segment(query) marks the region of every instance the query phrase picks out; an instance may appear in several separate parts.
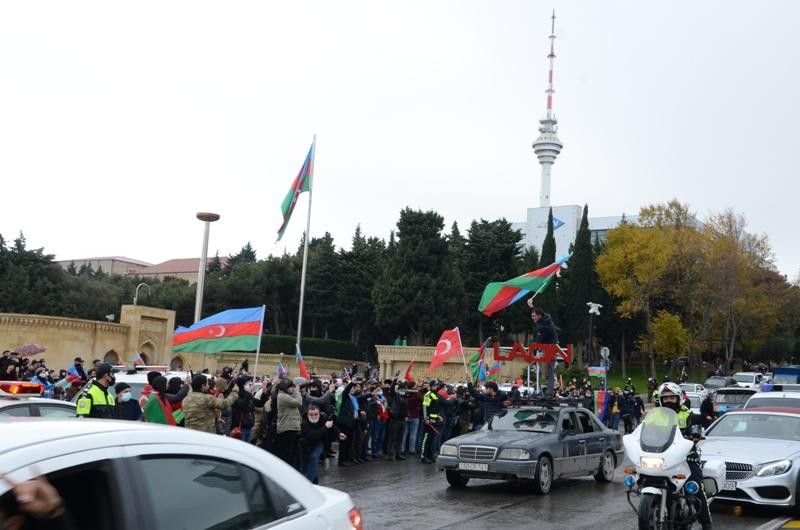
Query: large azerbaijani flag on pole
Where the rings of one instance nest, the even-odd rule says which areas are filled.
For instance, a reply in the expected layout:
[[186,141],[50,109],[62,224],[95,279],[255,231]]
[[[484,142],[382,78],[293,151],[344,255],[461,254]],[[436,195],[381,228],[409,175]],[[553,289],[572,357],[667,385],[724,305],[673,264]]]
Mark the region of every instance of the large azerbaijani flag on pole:
[[278,236],[277,241],[280,241],[288,224],[300,194],[311,190],[313,175],[315,148],[315,140],[311,146],[304,162],[298,174],[294,180],[281,205],[281,208],[284,220],[278,231]]
[[487,284],[478,307],[478,310],[488,316],[506,308],[531,293],[537,294],[543,291],[570,256],[568,255],[547,266],[530,272],[504,282],[494,282]]
[[225,351],[254,351],[258,349],[263,323],[264,311],[263,307],[235,309],[226,310],[201,320],[190,327],[178,327],[173,336],[173,352],[194,352],[210,354],[219,353]]

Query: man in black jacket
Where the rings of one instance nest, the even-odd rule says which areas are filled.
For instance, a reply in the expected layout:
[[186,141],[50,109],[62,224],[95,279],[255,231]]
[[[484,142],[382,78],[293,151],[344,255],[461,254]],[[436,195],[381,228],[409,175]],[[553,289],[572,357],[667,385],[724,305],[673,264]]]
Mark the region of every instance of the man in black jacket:
[[306,414],[301,424],[300,441],[303,457],[303,467],[306,478],[316,484],[320,459],[327,439],[337,435],[340,441],[344,441],[347,437],[334,424],[333,420],[329,419],[322,414],[318,406],[314,404],[309,404]]
[[496,383],[492,381],[485,384],[485,393],[478,392],[474,387],[470,381],[468,384],[468,390],[471,396],[478,401],[483,403],[483,422],[485,423],[491,420],[495,414],[510,404],[504,391],[500,391]]
[[[558,337],[556,327],[550,315],[546,313],[540,308],[532,308],[532,299],[527,300],[532,309],[531,312],[531,318],[537,327],[536,332],[536,342],[544,344],[558,344]],[[556,362],[546,363],[547,385],[547,394],[551,397],[555,395],[555,389],[556,377],[555,370]]]
[[405,382],[400,382],[391,386],[387,391],[387,396],[389,411],[389,418],[387,427],[386,444],[386,452],[388,460],[405,460],[406,458],[400,454],[399,449],[403,437],[406,420],[408,413],[408,407],[407,400],[405,396],[406,386]]
[[713,406],[712,397],[711,393],[707,393],[700,406],[700,414],[702,418],[702,424],[704,429],[708,428],[714,420],[716,416]]

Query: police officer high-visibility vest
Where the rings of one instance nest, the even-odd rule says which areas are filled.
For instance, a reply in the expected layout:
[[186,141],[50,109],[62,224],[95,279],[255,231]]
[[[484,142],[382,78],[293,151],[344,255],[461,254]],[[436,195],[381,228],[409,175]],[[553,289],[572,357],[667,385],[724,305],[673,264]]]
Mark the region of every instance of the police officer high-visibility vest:
[[679,411],[677,412],[678,420],[678,428],[682,431],[680,432],[685,432],[688,426],[688,422],[691,415],[691,411],[684,405],[681,405]]
[[90,387],[82,392],[76,403],[76,414],[80,417],[111,419],[115,419],[115,401],[114,396],[108,393],[107,389],[103,388],[97,381],[93,381]]
[[440,418],[438,411],[438,402],[439,398],[437,394],[431,390],[429,390],[424,396],[422,401],[423,411],[423,419],[426,420],[436,421]]

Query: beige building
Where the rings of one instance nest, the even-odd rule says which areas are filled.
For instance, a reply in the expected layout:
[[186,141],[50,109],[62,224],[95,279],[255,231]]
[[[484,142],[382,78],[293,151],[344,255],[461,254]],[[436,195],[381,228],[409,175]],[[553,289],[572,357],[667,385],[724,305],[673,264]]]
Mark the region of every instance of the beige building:
[[[197,282],[199,272],[200,258],[184,258],[180,259],[173,259],[154,265],[140,269],[134,274],[144,279],[149,277],[154,278],[175,277],[185,279],[192,283]],[[228,257],[219,257],[222,267],[226,266],[228,261]],[[207,264],[212,262],[213,258],[207,258]]]
[[78,271],[84,265],[91,266],[94,271],[101,270],[106,273],[121,275],[135,274],[142,269],[153,266],[152,264],[130,258],[119,256],[86,258],[70,260],[60,260],[56,261],[64,270],[68,269],[73,264]]

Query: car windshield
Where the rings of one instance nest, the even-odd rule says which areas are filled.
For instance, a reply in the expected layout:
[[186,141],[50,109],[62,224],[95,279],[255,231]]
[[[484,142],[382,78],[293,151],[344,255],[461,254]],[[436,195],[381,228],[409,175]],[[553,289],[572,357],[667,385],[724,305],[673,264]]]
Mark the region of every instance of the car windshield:
[[699,408],[701,404],[701,401],[699,397],[695,396],[689,396],[690,408]]
[[798,384],[798,376],[793,374],[777,374],[772,378],[772,382],[778,384]]
[[752,393],[732,392],[717,392],[717,393],[714,399],[714,403],[725,404],[745,404],[752,395]]
[[754,382],[754,377],[753,375],[743,374],[736,374],[735,376],[734,374],[734,379],[738,382],[746,383],[750,383]]
[[687,392],[695,392],[695,385],[693,384],[681,384],[680,387],[683,390]]
[[743,414],[731,413],[722,417],[706,435],[708,438],[719,437],[750,437],[777,440],[785,440],[796,441],[800,440],[800,416],[790,416],[774,414]]
[[554,411],[532,410],[502,410],[493,417],[488,426],[488,430],[507,431],[525,431],[545,433],[554,433],[557,425],[558,413]]
[[721,386],[725,384],[725,379],[720,377],[715,377],[707,380],[704,384],[704,386],[708,387],[709,386]]
[[782,397],[771,397],[751,399],[747,402],[745,407],[746,409],[763,408],[800,408],[800,396],[794,398]]
[[672,443],[678,424],[678,418],[676,413],[672,409],[665,407],[657,407],[647,414],[643,422],[640,438],[640,445],[643,450],[649,452],[660,452]]

